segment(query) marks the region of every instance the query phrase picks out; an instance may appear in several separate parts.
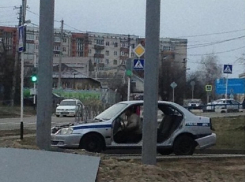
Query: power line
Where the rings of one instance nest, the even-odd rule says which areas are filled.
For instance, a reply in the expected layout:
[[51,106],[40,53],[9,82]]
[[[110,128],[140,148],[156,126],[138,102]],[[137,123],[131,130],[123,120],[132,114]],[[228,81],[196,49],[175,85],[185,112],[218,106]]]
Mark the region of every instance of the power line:
[[197,44],[189,45],[187,49],[191,49],[196,48],[209,46],[217,44],[224,43],[235,40],[245,38],[245,36],[239,36],[241,37],[237,37],[229,39],[219,41],[207,43],[201,44]]
[[241,46],[243,47],[239,47],[237,48],[224,51],[212,53],[200,54],[187,54],[190,56],[201,56],[215,54],[220,54],[224,53],[231,52],[245,48],[245,46]]
[[193,35],[183,36],[178,37],[176,38],[181,38],[196,37],[200,37],[205,36],[216,35],[225,34],[237,32],[245,31],[245,29],[238,29],[240,30],[235,30],[223,32],[219,32],[206,34]]

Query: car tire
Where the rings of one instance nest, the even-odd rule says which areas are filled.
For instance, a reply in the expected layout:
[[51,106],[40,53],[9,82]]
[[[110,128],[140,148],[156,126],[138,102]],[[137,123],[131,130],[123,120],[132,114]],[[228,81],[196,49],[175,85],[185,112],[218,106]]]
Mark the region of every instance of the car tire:
[[56,117],[60,117],[60,115],[56,115]]
[[191,136],[187,135],[182,135],[180,136],[179,136],[175,139],[173,147],[173,151],[175,155],[192,155],[194,153],[195,147],[195,142],[194,140]]
[[80,148],[82,148],[89,152],[95,152],[100,153],[104,148],[104,142],[100,135],[96,134],[92,133],[94,134],[88,134],[82,138],[80,144]]
[[173,149],[163,149],[159,148],[161,149],[157,149],[158,153],[160,153],[162,155],[171,155],[169,154],[173,153]]

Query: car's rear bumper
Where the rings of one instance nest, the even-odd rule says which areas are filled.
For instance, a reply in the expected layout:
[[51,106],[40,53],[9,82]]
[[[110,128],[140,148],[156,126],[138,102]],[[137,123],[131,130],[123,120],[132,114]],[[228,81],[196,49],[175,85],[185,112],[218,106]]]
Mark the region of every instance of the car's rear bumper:
[[74,148],[79,148],[79,145],[81,136],[79,135],[74,134],[66,135],[59,135],[51,134],[51,146],[56,147]]
[[196,140],[196,141],[198,144],[201,150],[202,149],[207,148],[216,144],[216,134],[214,133],[211,134],[197,139]]

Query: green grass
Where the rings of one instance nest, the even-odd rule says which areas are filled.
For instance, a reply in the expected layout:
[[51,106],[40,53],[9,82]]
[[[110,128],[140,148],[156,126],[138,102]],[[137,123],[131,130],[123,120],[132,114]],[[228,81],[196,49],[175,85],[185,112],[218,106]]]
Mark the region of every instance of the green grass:
[[212,118],[212,123],[215,130],[214,132],[216,133],[217,137],[217,141],[215,146],[211,148],[216,149],[241,150],[245,150],[245,116],[239,116],[237,117],[215,118]]

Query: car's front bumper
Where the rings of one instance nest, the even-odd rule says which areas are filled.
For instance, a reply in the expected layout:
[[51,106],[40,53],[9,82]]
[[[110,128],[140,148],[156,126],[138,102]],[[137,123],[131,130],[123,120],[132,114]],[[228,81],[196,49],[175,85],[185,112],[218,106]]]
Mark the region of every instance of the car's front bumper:
[[76,112],[74,111],[64,111],[60,112],[56,111],[56,116],[75,116],[76,114]]
[[201,150],[202,149],[207,148],[216,144],[216,134],[214,133],[211,134],[197,139],[196,140],[196,141],[198,144]]
[[80,142],[81,136],[77,134],[62,135],[56,134],[51,134],[51,146],[57,147],[74,148],[79,148],[79,144]]

